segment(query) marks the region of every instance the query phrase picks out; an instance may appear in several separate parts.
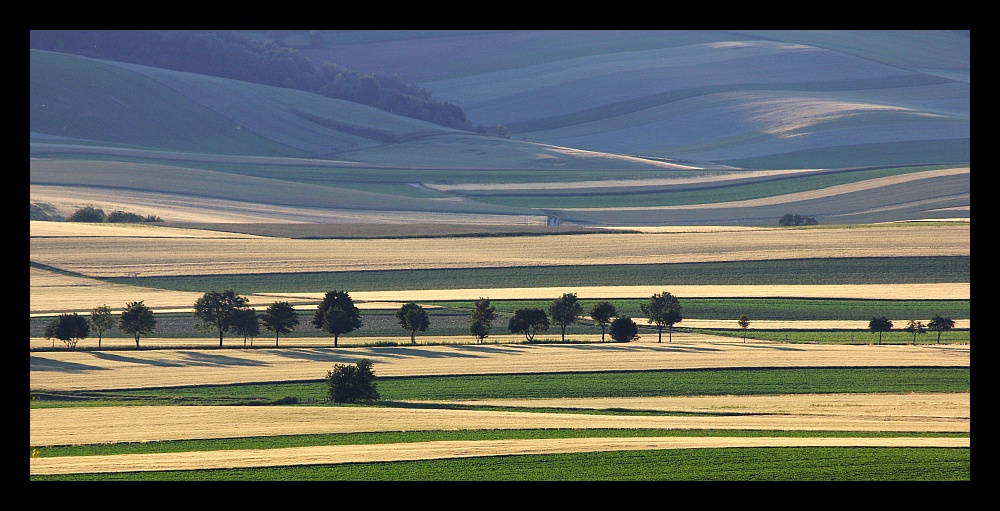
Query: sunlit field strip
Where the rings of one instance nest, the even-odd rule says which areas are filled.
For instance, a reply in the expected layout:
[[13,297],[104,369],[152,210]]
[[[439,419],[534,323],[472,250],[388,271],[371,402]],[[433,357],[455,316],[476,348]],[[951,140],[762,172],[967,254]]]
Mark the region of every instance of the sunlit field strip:
[[856,257],[970,256],[970,230],[968,225],[918,225],[910,227],[872,227],[857,229],[783,229],[729,232],[723,237],[713,233],[674,233],[604,234],[533,237],[485,238],[475,240],[443,238],[378,240],[193,239],[189,238],[148,239],[144,238],[30,238],[31,261],[95,277],[152,276],[259,273],[528,266],[634,264]]
[[315,381],[324,377],[335,363],[352,364],[363,358],[372,359],[377,375],[386,377],[413,376],[565,372],[624,371],[752,367],[768,368],[783,367],[968,367],[971,360],[969,344],[870,345],[846,344],[788,344],[756,341],[744,343],[742,339],[693,334],[675,335],[672,342],[656,343],[654,337],[637,343],[541,344],[464,344],[329,347],[329,345],[283,349],[225,350],[214,348],[163,350],[158,349],[118,351],[111,353],[63,350],[31,353],[29,387],[33,392],[238,384],[265,382]]

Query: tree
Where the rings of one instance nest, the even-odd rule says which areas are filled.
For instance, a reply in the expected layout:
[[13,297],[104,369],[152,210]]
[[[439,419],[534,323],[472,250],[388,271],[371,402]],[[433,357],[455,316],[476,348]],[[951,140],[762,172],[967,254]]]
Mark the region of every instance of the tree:
[[627,316],[617,316],[610,324],[609,332],[612,339],[617,342],[629,342],[638,339],[638,326],[632,319]]
[[578,318],[583,312],[582,305],[578,303],[576,293],[566,293],[556,299],[549,305],[548,310],[552,323],[561,326],[561,340],[565,343],[565,332],[567,326],[576,322]]
[[744,344],[746,341],[746,335],[747,329],[750,323],[749,315],[745,314],[741,314],[738,318],[738,325],[742,328],[743,332],[743,336]]
[[133,334],[137,349],[139,349],[140,334],[152,334],[155,328],[156,321],[151,310],[144,305],[143,301],[127,303],[121,315],[118,328],[124,332]]
[[936,315],[928,322],[927,327],[929,330],[938,332],[937,343],[940,344],[941,333],[945,331],[949,331],[954,328],[955,322],[949,318],[942,317],[938,314],[934,314]]
[[70,215],[66,220],[70,222],[78,222],[101,223],[105,221],[106,216],[103,210],[99,208],[95,208],[91,206],[87,206],[79,209]]
[[223,346],[223,334],[231,329],[238,309],[244,308],[249,300],[238,295],[232,289],[221,292],[207,292],[195,302],[193,316],[200,321],[199,327],[217,330],[219,337],[219,347]]
[[98,346],[100,349],[103,334],[113,328],[114,324],[114,320],[111,309],[106,305],[102,305],[91,310],[91,314],[89,320],[90,324],[98,335]]
[[902,329],[905,331],[913,334],[913,345],[915,345],[916,338],[917,334],[923,334],[927,332],[927,329],[923,323],[919,321],[910,320],[907,325]]
[[328,392],[327,399],[337,403],[346,403],[369,402],[381,399],[379,395],[372,361],[368,359],[362,359],[354,366],[342,364],[336,364],[333,371],[328,371],[327,376]]
[[879,344],[881,344],[882,337],[882,333],[890,331],[892,327],[892,322],[884,316],[879,317],[873,317],[869,324],[869,330],[873,333],[879,333]]
[[600,301],[591,307],[590,315],[592,319],[599,323],[602,329],[602,343],[605,339],[605,328],[618,313],[614,305],[607,301]]
[[475,303],[471,316],[470,330],[477,338],[478,343],[483,343],[490,332],[492,326],[492,322],[496,319],[496,309],[491,304],[489,298],[484,298],[480,297]]
[[641,312],[647,317],[649,323],[657,325],[658,333],[658,343],[662,341],[662,329],[664,325],[668,326],[670,338],[669,339],[672,343],[672,326],[676,323],[681,321],[682,317],[681,313],[682,309],[678,299],[668,292],[664,292],[653,295],[648,302],[640,305]]
[[267,329],[274,332],[276,336],[275,347],[277,347],[279,334],[286,334],[291,333],[300,322],[298,314],[288,301],[277,301],[267,307],[260,319],[261,324]]
[[426,331],[430,324],[428,316],[424,308],[415,303],[411,302],[403,305],[396,313],[396,317],[399,324],[403,329],[411,333],[411,344],[415,344],[415,332],[419,331],[421,332]]
[[64,313],[53,320],[45,331],[47,338],[54,338],[63,341],[69,349],[75,349],[78,342],[89,335],[90,331],[90,327],[88,319],[76,313]]
[[339,335],[348,333],[355,330],[361,326],[360,312],[349,295],[343,291],[336,290],[327,293],[314,314],[312,321],[314,326],[334,335],[336,348],[338,343]]
[[248,337],[250,340],[250,346],[252,347],[253,338],[260,334],[260,324],[258,318],[254,309],[249,307],[244,307],[235,310],[232,318],[231,327],[234,333],[238,335],[242,335],[244,339],[244,348],[246,347]]
[[549,320],[544,310],[537,308],[523,308],[515,311],[514,315],[509,321],[508,328],[511,333],[520,333],[525,335],[527,341],[532,343],[535,333],[547,331],[550,325]]

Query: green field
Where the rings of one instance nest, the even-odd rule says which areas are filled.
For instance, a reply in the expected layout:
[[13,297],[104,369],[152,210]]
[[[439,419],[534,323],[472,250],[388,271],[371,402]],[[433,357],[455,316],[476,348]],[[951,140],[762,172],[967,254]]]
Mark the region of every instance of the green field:
[[[88,480],[158,481],[177,480],[356,480],[388,481],[419,480],[723,480],[727,481],[766,480],[796,481],[819,480],[913,481],[970,479],[969,449],[840,447],[836,448],[771,448],[692,449],[486,457],[427,461],[284,467],[225,470],[171,471],[29,477],[32,481]],[[378,383],[383,399],[378,406],[416,406],[392,400],[415,399],[455,400],[494,397],[550,397],[727,394],[738,388],[755,395],[794,392],[969,392],[970,374],[969,368],[856,368],[812,369],[648,371],[568,374],[383,378]],[[729,436],[852,437],[967,436],[960,434],[771,431],[637,430],[482,430],[453,432],[438,431],[258,437],[80,446],[47,446],[37,452],[42,457],[175,452],[455,440],[629,436]],[[113,406],[155,404],[261,404],[272,398],[293,396],[321,405],[326,385],[321,381],[306,383],[193,387],[189,388],[50,395],[32,401],[32,406]],[[601,413],[651,413],[615,409]],[[557,410],[567,414],[594,410]],[[505,408],[509,410],[539,411],[531,408]]]
[[596,286],[664,285],[668,290],[670,285],[878,284],[970,282],[970,256],[946,257],[845,258],[693,263],[556,266],[414,270],[387,270],[271,274],[109,278],[111,282],[162,289],[202,292],[208,289],[233,289],[242,294],[261,292],[325,292],[335,289],[354,291],[491,288],[502,282],[504,287]]
[[[377,381],[382,401],[486,399],[683,396],[706,395],[766,395],[808,393],[886,393],[915,391],[926,392],[969,392],[971,371],[967,368],[882,368],[804,368],[629,371],[578,373],[558,373],[425,377],[381,378]],[[158,405],[270,404],[291,398],[302,404],[323,403],[327,390],[325,379],[311,382],[188,387],[184,388],[52,393],[38,394],[39,399],[31,401],[31,407]]]

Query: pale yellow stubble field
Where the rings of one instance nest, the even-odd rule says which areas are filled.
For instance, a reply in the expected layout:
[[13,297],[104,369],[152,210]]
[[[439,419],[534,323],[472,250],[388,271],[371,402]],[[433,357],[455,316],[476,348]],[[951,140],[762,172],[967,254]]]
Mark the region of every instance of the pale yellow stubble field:
[[570,265],[635,264],[844,257],[970,256],[970,227],[966,225],[932,226],[918,225],[857,228],[793,229],[775,228],[731,231],[721,235],[711,232],[696,232],[565,235],[483,238],[441,238],[350,240],[301,240],[249,237],[239,239],[161,238],[127,236],[89,237],[31,237],[30,256],[32,261],[89,276],[112,277],[134,274],[145,276],[408,269]]

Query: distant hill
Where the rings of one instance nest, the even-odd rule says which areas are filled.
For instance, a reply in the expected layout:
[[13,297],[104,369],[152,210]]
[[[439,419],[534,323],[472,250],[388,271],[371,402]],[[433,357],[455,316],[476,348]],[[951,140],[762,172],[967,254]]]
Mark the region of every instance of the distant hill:
[[596,151],[675,158],[761,168],[820,167],[968,161],[970,141],[970,39],[969,32],[935,31],[548,31],[340,33],[323,31],[324,46],[299,50],[315,61],[329,60],[365,72],[394,73],[431,91],[435,97],[461,105],[471,120],[487,125],[504,125],[513,137]]
[[[313,62],[331,62],[366,73],[391,73],[461,107],[472,121],[503,129],[489,133],[450,128],[349,101],[286,87],[48,51],[30,50],[29,110],[32,199],[66,213],[84,203],[111,208],[162,204],[150,213],[172,221],[170,208],[198,208],[186,220],[209,218],[220,200],[239,200],[242,213],[231,218],[259,223],[282,207],[281,221],[348,222],[377,218],[399,223],[418,213],[422,222],[575,223],[579,225],[774,224],[785,212],[814,216],[824,223],[968,217],[971,125],[969,34],[952,32],[498,31],[289,32],[280,37]],[[276,37],[263,32],[247,36]]]

